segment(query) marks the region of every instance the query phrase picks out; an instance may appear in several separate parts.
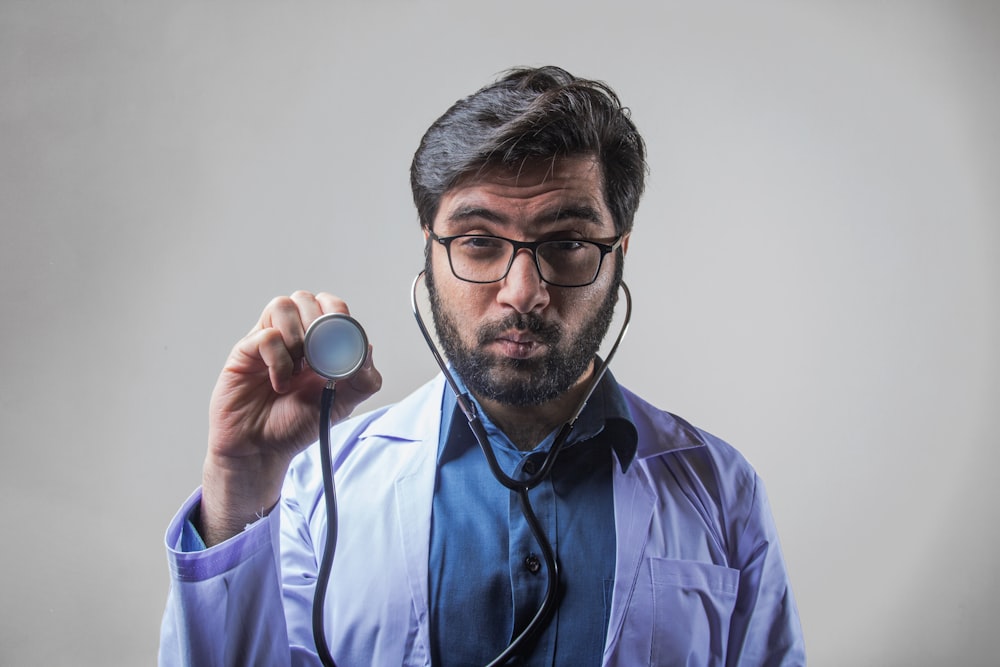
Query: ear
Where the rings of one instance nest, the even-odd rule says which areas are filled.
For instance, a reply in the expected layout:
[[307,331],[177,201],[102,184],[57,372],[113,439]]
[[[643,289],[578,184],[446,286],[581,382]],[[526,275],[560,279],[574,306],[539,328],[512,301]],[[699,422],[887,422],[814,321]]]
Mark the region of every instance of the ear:
[[425,242],[425,243],[428,241],[430,233],[430,229],[425,225],[421,227]]
[[622,249],[623,255],[627,255],[628,248],[631,232],[625,235],[622,241],[621,247]]

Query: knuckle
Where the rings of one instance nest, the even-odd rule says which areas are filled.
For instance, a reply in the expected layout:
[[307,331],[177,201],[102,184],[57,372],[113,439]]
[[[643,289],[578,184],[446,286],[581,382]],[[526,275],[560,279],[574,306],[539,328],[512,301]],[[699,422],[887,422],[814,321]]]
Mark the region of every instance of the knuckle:
[[296,308],[294,301],[289,296],[277,296],[270,300],[264,310],[262,316],[262,321],[266,321],[270,320],[272,315],[283,313]]
[[267,349],[275,352],[279,352],[286,348],[284,339],[280,331],[274,328],[266,328],[261,331],[258,336],[258,345],[263,349]]
[[348,308],[346,302],[341,298],[329,292],[320,292],[316,297],[323,305],[325,310],[339,312],[347,312]]

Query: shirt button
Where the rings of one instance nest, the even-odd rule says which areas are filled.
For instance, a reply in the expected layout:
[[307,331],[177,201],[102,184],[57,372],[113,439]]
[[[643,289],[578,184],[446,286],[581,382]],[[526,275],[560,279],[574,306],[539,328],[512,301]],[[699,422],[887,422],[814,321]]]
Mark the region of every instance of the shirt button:
[[533,574],[537,574],[541,568],[541,563],[538,557],[533,554],[531,554],[525,558],[524,563],[526,568],[529,572]]

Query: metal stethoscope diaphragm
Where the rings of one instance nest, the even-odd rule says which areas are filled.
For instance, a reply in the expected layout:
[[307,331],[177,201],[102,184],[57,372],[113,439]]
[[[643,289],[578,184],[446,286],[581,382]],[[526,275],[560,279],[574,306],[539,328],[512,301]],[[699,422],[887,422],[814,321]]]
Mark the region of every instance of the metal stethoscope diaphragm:
[[328,313],[317,318],[307,329],[304,342],[304,350],[307,361],[312,369],[321,376],[331,381],[343,380],[352,376],[363,366],[368,350],[368,340],[364,330],[358,321],[348,315],[340,313]]

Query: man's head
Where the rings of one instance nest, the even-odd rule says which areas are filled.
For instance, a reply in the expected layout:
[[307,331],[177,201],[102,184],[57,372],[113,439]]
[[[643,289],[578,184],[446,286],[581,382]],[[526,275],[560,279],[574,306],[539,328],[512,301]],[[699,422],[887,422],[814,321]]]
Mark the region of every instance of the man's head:
[[415,157],[411,174],[414,196],[427,237],[427,280],[435,323],[446,356],[476,397],[507,406],[543,405],[582,383],[611,321],[622,272],[622,260],[643,185],[645,166],[643,142],[612,91],[603,84],[580,80],[555,67],[538,70],[515,70],[498,82],[457,103],[428,130]]
[[604,83],[578,78],[557,67],[512,69],[496,82],[457,102],[427,130],[411,163],[411,189],[422,226],[432,229],[442,195],[460,181],[488,167],[502,166],[515,169],[522,163],[561,157],[589,156],[598,159],[606,203],[612,213],[618,235],[629,233],[643,191],[646,167],[644,142],[614,91]]

